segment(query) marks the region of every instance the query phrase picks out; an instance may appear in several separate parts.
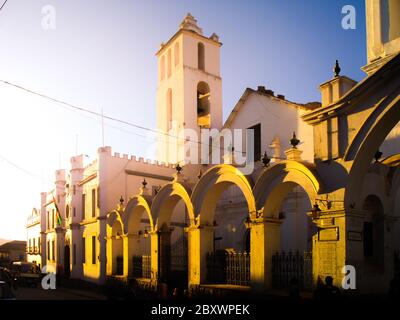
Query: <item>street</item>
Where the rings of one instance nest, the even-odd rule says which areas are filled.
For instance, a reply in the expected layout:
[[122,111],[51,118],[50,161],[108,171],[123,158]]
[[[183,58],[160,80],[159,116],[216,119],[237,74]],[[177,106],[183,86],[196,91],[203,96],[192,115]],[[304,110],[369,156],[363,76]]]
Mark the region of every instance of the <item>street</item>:
[[104,300],[107,298],[100,293],[96,292],[89,291],[77,289],[63,288],[63,287],[52,290],[44,290],[39,286],[38,288],[24,287],[19,287],[16,290],[12,289],[15,295],[17,300]]

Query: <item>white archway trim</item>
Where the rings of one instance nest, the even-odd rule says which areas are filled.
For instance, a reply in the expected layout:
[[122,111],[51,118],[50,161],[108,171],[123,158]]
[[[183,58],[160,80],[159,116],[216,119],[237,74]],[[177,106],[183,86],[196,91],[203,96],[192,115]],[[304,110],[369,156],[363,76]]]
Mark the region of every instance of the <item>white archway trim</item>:
[[215,208],[221,194],[228,186],[235,185],[240,189],[246,200],[249,212],[255,212],[256,208],[251,186],[246,176],[237,168],[231,165],[226,164],[222,164],[213,167],[206,171],[194,188],[192,196],[192,201],[195,211],[197,222],[198,224],[202,216],[205,223],[211,223]]
[[[153,218],[151,212],[151,200],[149,196],[139,195],[132,196],[129,200],[126,207],[125,207],[123,215],[124,229],[125,234],[133,234],[137,233],[140,227],[141,218],[145,212],[148,219],[149,219],[150,229],[152,229],[148,231],[153,231],[154,227]],[[131,219],[133,219],[133,230],[129,230]]]
[[288,192],[289,192],[297,185],[303,188],[308,195],[312,203],[321,191],[321,181],[313,165],[307,163],[290,160],[286,160],[278,163],[266,169],[261,173],[256,182],[253,191],[258,211],[259,209],[271,216],[281,203]]
[[154,230],[158,230],[166,222],[168,222],[171,217],[173,209],[179,200],[183,200],[186,208],[190,223],[190,225],[193,225],[195,220],[193,206],[190,197],[191,191],[189,187],[183,183],[177,182],[172,182],[165,185],[160,189],[155,197],[151,206],[151,212],[153,219],[155,222]]

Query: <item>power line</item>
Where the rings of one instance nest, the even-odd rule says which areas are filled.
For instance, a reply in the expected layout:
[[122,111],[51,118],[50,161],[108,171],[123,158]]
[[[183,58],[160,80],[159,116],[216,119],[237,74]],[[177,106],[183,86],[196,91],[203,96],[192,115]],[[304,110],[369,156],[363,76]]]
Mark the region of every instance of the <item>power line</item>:
[[18,170],[36,179],[40,179],[43,183],[43,181],[50,182],[50,180],[48,180],[39,175],[29,171],[23,168],[17,164],[5,157],[0,154],[0,160],[1,160],[7,163]]
[[[143,130],[154,133],[158,135],[162,135],[176,139],[180,139],[181,137],[173,135],[169,133],[163,132],[140,125],[136,124],[123,120],[109,116],[81,107],[72,104],[49,96],[13,83],[4,80],[0,80],[3,83],[34,95],[39,96],[45,99],[52,101],[65,107],[71,108],[76,110],[94,115],[99,117],[102,119],[106,119],[117,122]],[[191,140],[184,138],[185,141],[197,144],[202,144],[208,147],[210,147],[216,150],[217,149],[224,151],[225,149],[221,147],[220,148],[211,144]],[[231,150],[231,152],[235,152],[243,155],[242,151]]]
[[1,5],[0,10],[1,11],[7,2],[9,0],[5,0],[3,4]]

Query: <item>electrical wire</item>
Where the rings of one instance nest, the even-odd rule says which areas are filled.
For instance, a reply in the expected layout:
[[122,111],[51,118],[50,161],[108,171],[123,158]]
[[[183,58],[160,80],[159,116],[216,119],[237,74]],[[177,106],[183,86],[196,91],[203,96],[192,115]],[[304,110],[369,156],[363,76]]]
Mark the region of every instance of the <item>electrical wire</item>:
[[1,11],[7,2],[9,0],[5,0],[3,4],[1,5],[0,10]]
[[[47,95],[10,82],[4,80],[0,80],[0,82],[18,89],[43,98],[52,101],[69,109],[73,109],[107,119],[113,121],[117,122],[143,130],[159,135],[163,135],[177,139],[181,137],[172,135],[169,133],[163,132],[140,125],[123,120],[109,116],[103,114],[86,108],[80,107],[64,101],[51,97]],[[225,152],[225,149],[221,147],[216,146],[212,144],[205,143],[184,138],[186,142],[190,142],[196,144],[202,144],[208,147],[215,149],[219,149]],[[246,152],[233,150],[231,151],[242,155]]]

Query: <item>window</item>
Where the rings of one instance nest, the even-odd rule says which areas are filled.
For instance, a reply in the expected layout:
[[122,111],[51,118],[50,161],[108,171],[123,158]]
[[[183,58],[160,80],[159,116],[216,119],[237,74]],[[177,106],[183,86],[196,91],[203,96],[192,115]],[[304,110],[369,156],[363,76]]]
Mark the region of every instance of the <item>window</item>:
[[82,220],[85,220],[85,216],[86,216],[85,212],[86,196],[85,194],[82,194]]
[[160,68],[160,80],[164,80],[165,76],[165,56],[163,56],[161,57]]
[[73,217],[76,217],[76,207],[73,207]]
[[52,227],[54,230],[55,224],[55,209],[52,209]]
[[50,241],[47,241],[47,260],[51,260],[50,253]]
[[204,44],[200,43],[198,43],[198,69],[203,70],[205,70],[205,51]]
[[[259,123],[247,129],[252,130],[253,130],[254,136],[254,143],[253,145],[254,149],[253,151],[254,161],[260,161],[261,159],[261,124]],[[247,143],[251,143],[251,141],[249,141],[249,136],[247,136]]]
[[199,82],[197,86],[197,117],[198,126],[202,127],[203,128],[209,128],[210,126],[210,89],[207,83],[203,82]]
[[73,185],[73,195],[77,194],[76,193],[76,185]]
[[32,246],[33,248],[31,249],[36,250],[36,242],[35,244],[36,239],[34,238],[32,239],[33,243]]
[[167,122],[167,130],[170,130],[172,127],[172,90],[170,87],[167,91],[167,98],[166,96],[167,102]]
[[82,263],[86,263],[86,246],[85,248],[86,242],[84,236],[82,239]]
[[74,242],[73,247],[73,253],[72,258],[73,262],[72,260],[73,265],[76,265],[76,245]]
[[50,229],[50,214],[48,210],[47,213],[47,229]]
[[28,251],[32,250],[31,249],[31,239],[29,239],[28,244]]
[[174,48],[174,63],[176,67],[179,63],[179,54],[180,56],[179,49],[179,42],[176,42]]
[[169,49],[167,53],[167,62],[168,64],[167,69],[168,67],[167,72],[167,77],[170,77],[172,72],[172,63],[171,58],[172,60],[171,53],[171,49]]
[[92,264],[96,264],[96,237],[94,236],[92,236]]
[[39,236],[38,239],[38,253],[41,253],[41,240]]
[[52,243],[52,259],[50,260],[55,261],[55,240],[53,240]]
[[92,189],[92,217],[95,217],[96,215],[96,189]]
[[57,195],[57,203],[60,203],[60,195]]
[[69,204],[68,206],[67,204],[65,212],[66,211],[65,213],[66,217],[66,219],[69,219],[70,211]]

